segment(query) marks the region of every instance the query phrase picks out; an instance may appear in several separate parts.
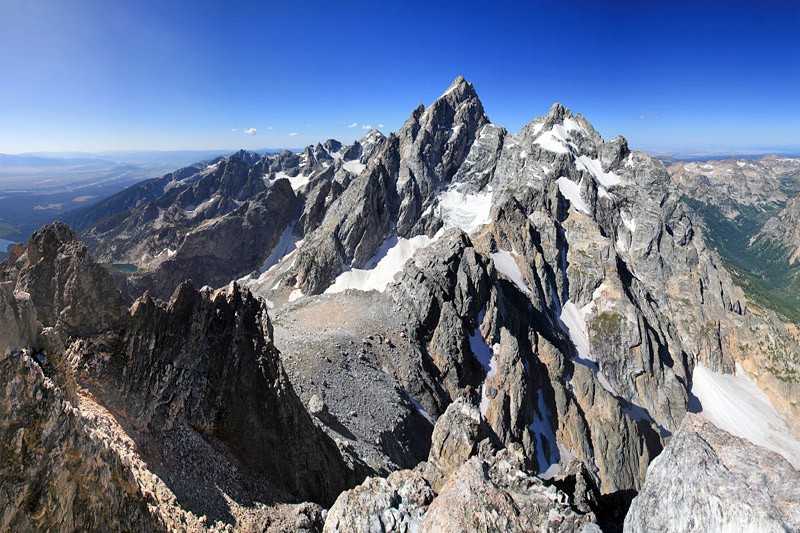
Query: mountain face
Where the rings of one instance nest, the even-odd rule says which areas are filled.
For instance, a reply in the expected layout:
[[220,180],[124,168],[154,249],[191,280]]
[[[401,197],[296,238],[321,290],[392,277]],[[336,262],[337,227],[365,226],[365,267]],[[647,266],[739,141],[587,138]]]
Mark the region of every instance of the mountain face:
[[[514,134],[489,120],[473,86],[460,76],[432,105],[415,109],[399,131],[385,136],[375,130],[348,147],[332,139],[304,150],[261,156],[244,151],[137,185],[81,213],[80,235],[101,265],[63,224],[46,228],[4,264],[0,297],[7,382],[26,368],[63,395],[79,419],[59,441],[80,442],[84,431],[107,443],[110,458],[99,466],[124,469],[112,482],[132,477],[144,493],[157,493],[159,501],[135,512],[138,493],[118,487],[84,497],[100,506],[132,507],[131,520],[155,520],[163,530],[221,528],[279,531],[530,531],[648,530],[683,491],[695,491],[690,474],[673,479],[661,471],[694,455],[692,412],[726,439],[738,439],[796,465],[800,414],[800,333],[772,312],[751,305],[705,239],[708,229],[685,203],[683,193],[659,161],[629,148],[624,138],[604,140],[585,118],[558,104]],[[72,477],[13,473],[19,494],[34,494],[34,487],[74,491]],[[59,528],[55,512],[31,505],[9,513],[4,523]],[[759,465],[741,464],[741,476],[722,476],[722,466],[703,482],[736,491]],[[33,425],[58,418],[16,407],[14,389],[5,387],[3,401]],[[781,190],[765,183],[751,202],[772,206]],[[758,515],[791,529],[794,520],[782,509]],[[61,444],[36,442],[39,457],[56,457]],[[57,507],[76,524],[87,519],[63,501]],[[715,524],[707,512],[686,501],[700,523]],[[13,441],[16,427],[2,426],[3,446]],[[115,531],[139,525],[110,520]],[[744,431],[767,420],[763,432]],[[30,465],[23,453],[14,464]],[[679,523],[667,531],[690,531]],[[652,494],[671,494],[661,503]]]
[[693,208],[706,228],[708,241],[719,253],[737,280],[756,303],[777,311],[795,322],[800,321],[800,291],[800,265],[797,260],[800,241],[796,223],[800,214],[800,159],[774,156],[769,156],[756,160],[719,160],[672,164],[669,169],[672,179],[684,196],[684,200]]

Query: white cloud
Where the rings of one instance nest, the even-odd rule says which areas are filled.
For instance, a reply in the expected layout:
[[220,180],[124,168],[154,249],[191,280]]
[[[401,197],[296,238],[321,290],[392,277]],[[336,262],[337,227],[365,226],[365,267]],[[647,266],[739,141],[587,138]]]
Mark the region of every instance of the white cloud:
[[385,127],[383,123],[379,123],[378,125],[377,123],[377,128],[381,129]]
[[363,130],[367,130],[372,129],[372,125],[368,124],[362,124],[361,129]]
[[238,132],[238,128],[232,128],[231,131],[234,132]]
[[358,126],[358,124],[357,122],[353,122],[346,127],[350,128],[354,128]]
[[290,137],[298,136],[300,134],[296,132],[292,132],[290,133],[289,134]]
[[244,130],[244,133],[251,136],[255,136],[257,133],[257,132],[256,128],[248,128]]

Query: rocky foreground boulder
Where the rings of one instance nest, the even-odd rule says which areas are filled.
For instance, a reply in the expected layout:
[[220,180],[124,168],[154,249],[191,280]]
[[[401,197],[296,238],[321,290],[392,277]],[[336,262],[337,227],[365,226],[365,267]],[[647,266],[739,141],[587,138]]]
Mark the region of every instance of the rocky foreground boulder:
[[634,499],[624,525],[625,533],[652,532],[687,533],[691,532],[730,531],[786,532],[800,530],[800,473],[783,457],[719,429],[700,415],[690,414],[685,417],[679,430],[662,453],[650,464],[646,482],[638,496]]

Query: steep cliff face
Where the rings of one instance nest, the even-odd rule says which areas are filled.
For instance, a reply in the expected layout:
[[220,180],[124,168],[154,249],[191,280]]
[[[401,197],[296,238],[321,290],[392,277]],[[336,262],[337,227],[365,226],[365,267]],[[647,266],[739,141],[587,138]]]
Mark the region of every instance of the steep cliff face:
[[110,275],[91,258],[87,249],[77,238],[70,228],[60,223],[54,223],[35,233],[16,258],[8,259],[2,272],[3,283],[13,284],[13,291],[22,301],[29,300],[36,313],[36,318],[43,326],[56,328],[65,335],[87,336],[121,328],[124,316],[120,295]]
[[129,324],[123,342],[122,353],[110,362],[112,376],[119,389],[119,400],[151,431],[169,430],[180,424],[186,424],[202,435],[223,441],[242,462],[296,495],[299,499],[329,503],[354,480],[355,474],[348,469],[333,441],[318,430],[288,381],[272,339],[272,328],[264,304],[234,285],[228,290],[198,292],[185,282],[178,287],[167,305],[158,304],[147,295],[139,299],[131,307]]

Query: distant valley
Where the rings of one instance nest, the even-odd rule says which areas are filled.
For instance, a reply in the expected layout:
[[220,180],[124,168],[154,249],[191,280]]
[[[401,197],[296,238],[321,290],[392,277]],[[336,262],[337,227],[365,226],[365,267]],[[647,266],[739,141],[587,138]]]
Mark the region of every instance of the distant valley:
[[32,232],[42,225],[60,218],[67,212],[87,206],[99,201],[143,180],[161,175],[174,168],[223,155],[225,150],[207,151],[194,150],[190,151],[148,151],[89,153],[37,153],[13,155],[0,154],[0,258],[4,256],[9,244],[26,240]]
[[667,169],[683,195],[686,202],[702,219],[708,242],[715,248],[734,276],[755,302],[779,312],[795,322],[800,322],[800,231],[797,223],[800,218],[800,158],[777,156],[766,156],[755,160],[739,158],[672,163]]

